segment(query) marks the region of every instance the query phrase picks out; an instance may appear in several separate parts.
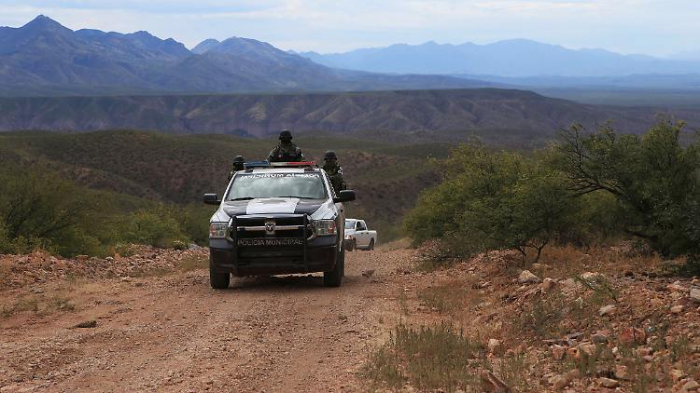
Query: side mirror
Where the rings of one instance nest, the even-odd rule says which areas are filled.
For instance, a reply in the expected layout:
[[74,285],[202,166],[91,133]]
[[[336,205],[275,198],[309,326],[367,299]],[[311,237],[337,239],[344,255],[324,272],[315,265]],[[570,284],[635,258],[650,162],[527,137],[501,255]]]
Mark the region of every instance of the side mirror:
[[338,193],[338,197],[334,198],[334,203],[340,203],[353,201],[356,199],[356,195],[354,190],[343,190]]
[[217,194],[209,193],[205,194],[204,193],[203,202],[206,204],[214,205],[218,205],[222,202],[219,199]]

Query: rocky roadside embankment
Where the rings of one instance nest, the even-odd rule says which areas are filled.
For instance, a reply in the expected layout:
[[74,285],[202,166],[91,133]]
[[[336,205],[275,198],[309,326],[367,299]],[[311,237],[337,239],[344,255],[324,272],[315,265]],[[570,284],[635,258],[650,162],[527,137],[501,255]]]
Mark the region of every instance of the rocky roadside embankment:
[[407,318],[409,324],[429,325],[447,321],[457,325],[473,339],[479,341],[493,370],[493,377],[483,377],[484,391],[568,391],[616,391],[625,392],[658,391],[689,392],[700,391],[700,281],[696,278],[673,277],[664,273],[662,261],[652,256],[631,256],[613,247],[585,253],[571,249],[554,249],[538,263],[524,267],[518,254],[510,252],[495,252],[466,261],[459,261],[450,268],[409,276]]
[[129,250],[129,256],[119,256],[101,258],[84,256],[78,256],[74,258],[61,258],[42,252],[37,252],[27,255],[0,255],[0,290],[23,287],[34,284],[60,280],[81,278],[92,279],[122,277],[122,278],[155,275],[180,268],[187,269],[194,269],[204,259],[208,258],[208,249],[192,245],[186,250],[163,249],[146,246],[132,246]]

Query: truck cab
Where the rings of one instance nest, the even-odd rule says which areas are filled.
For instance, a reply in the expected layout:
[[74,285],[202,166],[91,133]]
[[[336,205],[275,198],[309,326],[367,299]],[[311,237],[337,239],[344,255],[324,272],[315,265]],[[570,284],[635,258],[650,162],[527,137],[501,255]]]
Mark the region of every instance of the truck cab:
[[344,247],[345,211],[342,203],[355,200],[355,191],[345,190],[335,195],[326,173],[311,162],[283,163],[269,163],[265,161],[257,163],[246,163],[246,169],[235,173],[221,199],[215,194],[205,194],[204,203],[219,205],[210,222],[210,284],[215,290],[229,287],[230,276],[250,276],[324,272],[324,285],[336,287],[341,285],[344,272]]
[[347,251],[352,251],[356,249],[360,249],[369,251],[373,250],[377,242],[377,232],[373,230],[369,230],[367,225],[364,220],[348,218],[345,222],[345,246]]

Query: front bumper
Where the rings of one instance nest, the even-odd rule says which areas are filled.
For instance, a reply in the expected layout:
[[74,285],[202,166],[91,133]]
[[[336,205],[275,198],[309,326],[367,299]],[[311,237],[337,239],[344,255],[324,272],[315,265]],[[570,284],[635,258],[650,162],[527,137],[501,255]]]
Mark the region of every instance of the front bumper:
[[292,230],[283,231],[271,236],[266,236],[260,229],[261,217],[245,216],[232,219],[226,239],[210,239],[211,268],[218,273],[231,273],[236,276],[268,275],[325,272],[331,271],[335,266],[340,244],[337,236],[310,236],[306,229],[308,225],[308,219],[297,215],[289,215],[282,217],[275,217],[278,223],[291,220],[296,224],[287,226],[291,229],[299,227],[299,233]]
[[245,276],[327,272],[335,268],[338,252],[338,247],[336,237],[314,239],[313,244],[309,244],[305,247],[295,246],[239,246],[235,247],[225,240],[210,240],[211,268],[218,273],[231,273],[235,276]]

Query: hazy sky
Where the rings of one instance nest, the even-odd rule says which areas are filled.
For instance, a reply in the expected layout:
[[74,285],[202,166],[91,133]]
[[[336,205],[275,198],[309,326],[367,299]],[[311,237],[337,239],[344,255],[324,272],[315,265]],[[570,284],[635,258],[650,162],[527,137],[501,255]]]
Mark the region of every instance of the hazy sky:
[[91,28],[122,33],[146,30],[162,38],[172,37],[190,47],[207,38],[225,39],[231,36],[249,37],[269,42],[280,48],[303,51],[336,52],[362,47],[385,46],[394,43],[418,44],[431,40],[441,43],[462,43],[467,41],[482,44],[513,38],[525,38],[572,48],[597,47],[624,53],[663,55],[700,49],[700,22],[700,1],[694,0],[437,0],[245,0],[236,1],[214,0],[0,0],[0,26],[19,27],[40,13],[48,16],[73,29]]

